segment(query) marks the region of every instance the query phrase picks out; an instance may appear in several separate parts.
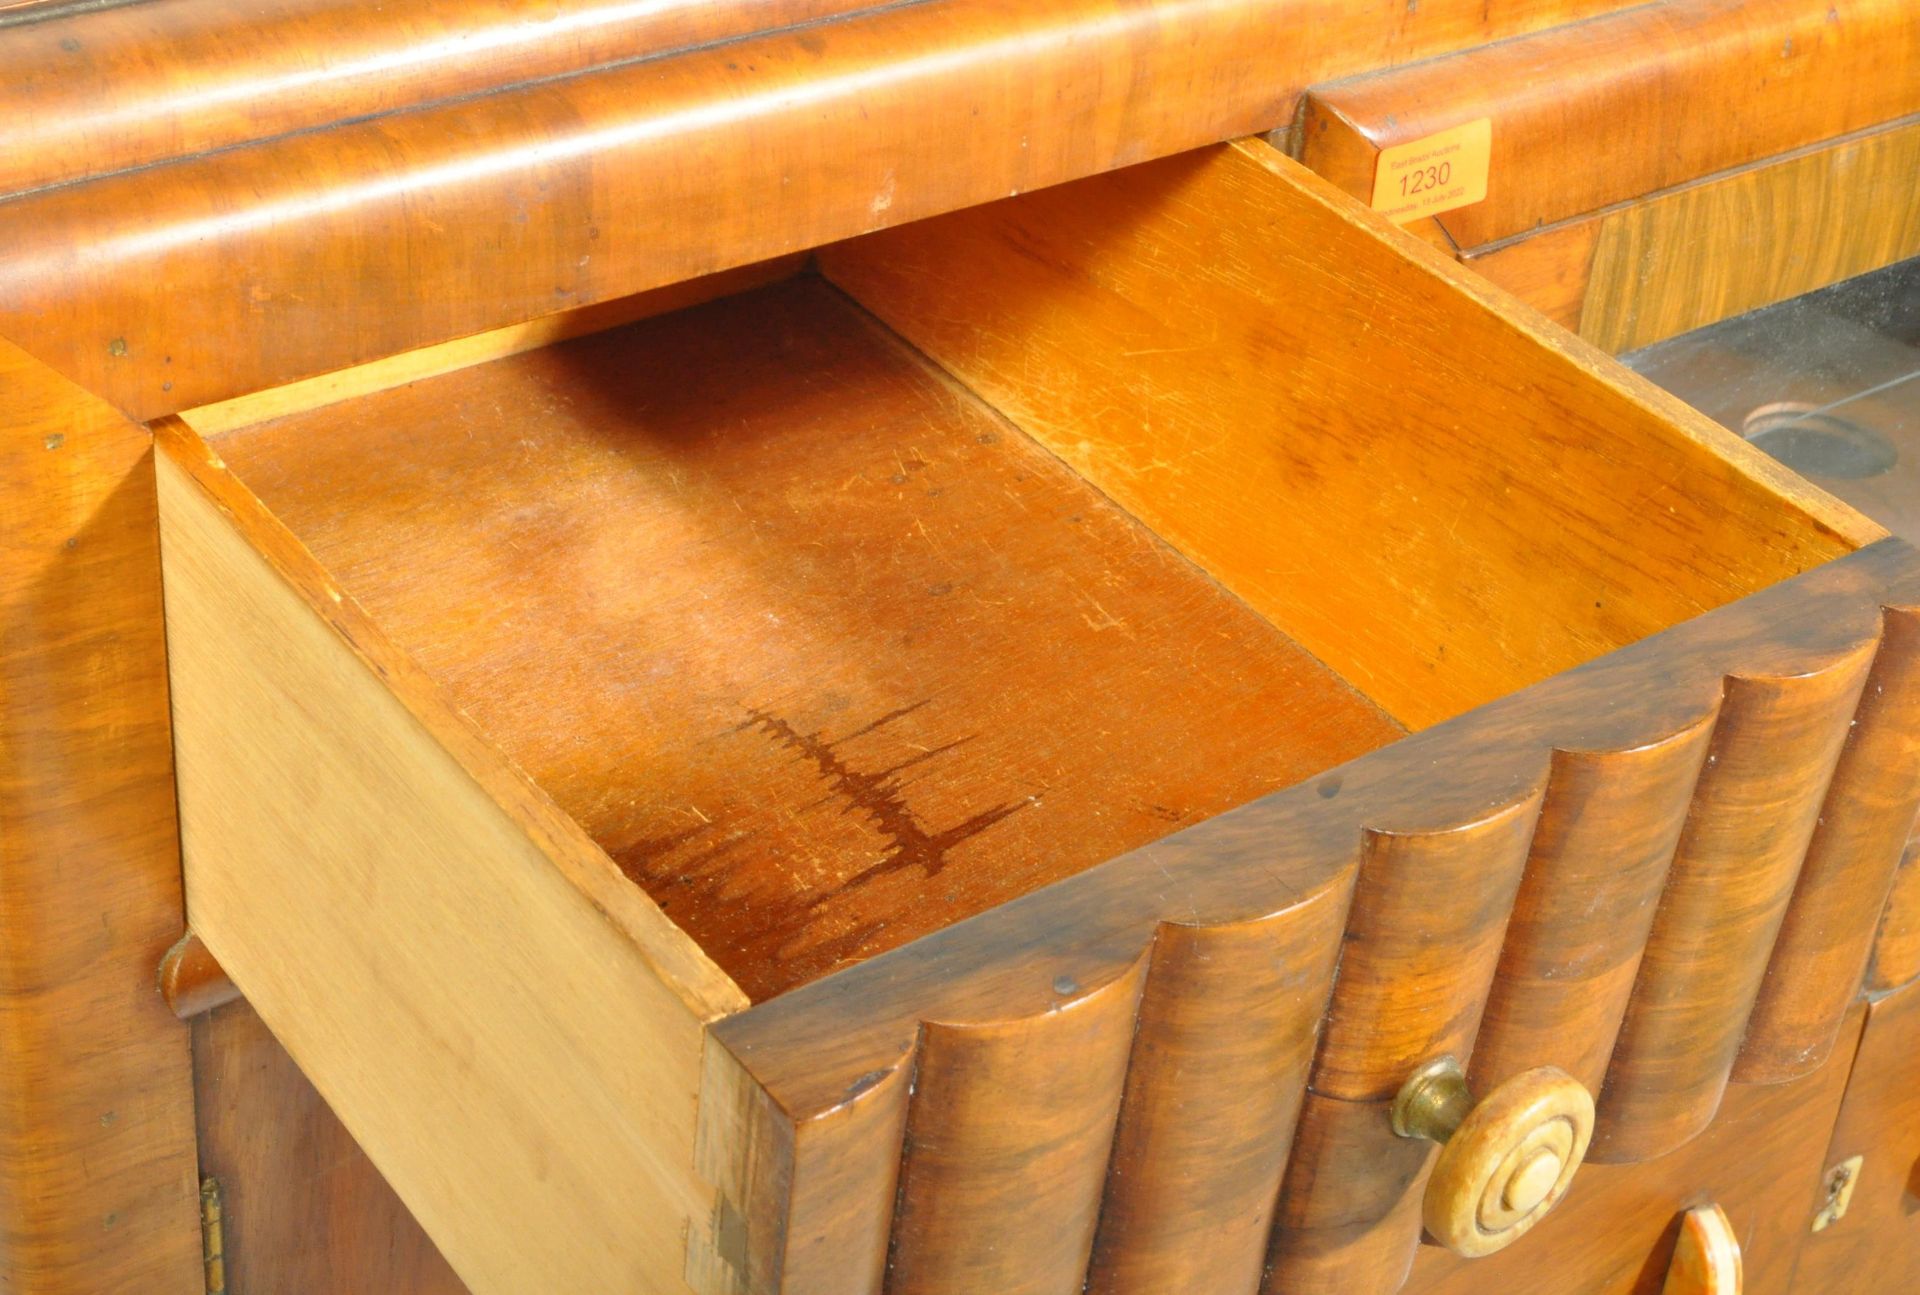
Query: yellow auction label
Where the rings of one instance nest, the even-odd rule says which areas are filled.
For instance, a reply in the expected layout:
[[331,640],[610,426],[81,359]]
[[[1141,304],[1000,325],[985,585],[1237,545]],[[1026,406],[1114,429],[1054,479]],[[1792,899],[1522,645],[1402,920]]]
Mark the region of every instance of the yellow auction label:
[[1378,157],[1371,206],[1398,224],[1482,202],[1487,195],[1491,147],[1491,118],[1482,118],[1423,138],[1383,149]]

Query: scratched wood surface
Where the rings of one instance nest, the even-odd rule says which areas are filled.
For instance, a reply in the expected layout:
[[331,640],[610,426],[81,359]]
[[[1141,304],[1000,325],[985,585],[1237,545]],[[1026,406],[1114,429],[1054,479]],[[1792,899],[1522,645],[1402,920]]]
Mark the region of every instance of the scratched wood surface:
[[1396,716],[1415,728],[1444,719],[1823,561],[1881,533],[1719,426],[1549,328],[1452,262],[1398,234],[1267,145],[1249,140],[1003,201],[822,249],[821,265],[830,278]]
[[889,337],[825,283],[809,278],[663,319],[295,415],[218,438],[217,451],[400,645],[756,999],[894,946],[1394,739],[1398,726],[1045,453]]

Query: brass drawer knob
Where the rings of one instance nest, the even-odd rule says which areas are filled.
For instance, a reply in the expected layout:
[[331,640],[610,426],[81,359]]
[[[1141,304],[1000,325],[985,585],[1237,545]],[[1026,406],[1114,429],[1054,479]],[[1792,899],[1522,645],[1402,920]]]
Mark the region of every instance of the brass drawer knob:
[[1594,1099],[1578,1081],[1555,1067],[1540,1067],[1513,1077],[1476,1104],[1457,1060],[1444,1056],[1413,1073],[1396,1096],[1391,1113],[1394,1132],[1403,1137],[1428,1139],[1443,1146],[1427,1184],[1423,1205],[1424,1226],[1436,1241],[1466,1258],[1490,1254],[1511,1244],[1547,1214],[1565,1193],[1588,1148],[1594,1122]]

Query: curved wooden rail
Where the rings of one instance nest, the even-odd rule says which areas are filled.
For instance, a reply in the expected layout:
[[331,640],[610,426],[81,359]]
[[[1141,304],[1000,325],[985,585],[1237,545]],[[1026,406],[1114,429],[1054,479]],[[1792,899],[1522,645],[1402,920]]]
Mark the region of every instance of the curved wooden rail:
[[1456,49],[1625,6],[1631,0],[1432,0],[1417,7],[1356,8],[1349,0],[1067,0],[1042,6],[1021,0],[759,0],[755,5],[548,0],[543,21],[502,0],[434,0],[342,15],[345,0],[295,0],[262,28],[249,11],[243,50],[228,24],[185,28],[215,0],[155,1],[10,28],[0,59],[1,193],[41,184],[0,204],[0,332],[70,379],[142,420],[1285,124],[1305,86],[1326,78]]
[[[699,1291],[960,1290],[1151,1290],[1388,1292],[1400,1285],[1418,1240],[1432,1145],[1395,1137],[1387,1110],[1407,1074],[1444,1053],[1468,1058],[1482,1085],[1531,1067],[1560,1065],[1597,1094],[1613,1160],[1666,1152],[1711,1119],[1744,1036],[1751,1056],[1806,1056],[1827,1045],[1852,995],[1901,846],[1916,774],[1906,717],[1920,554],[1890,540],[1100,867],[714,1025],[710,1035],[701,1160],[725,1202],[713,1231],[691,1239],[689,1273]],[[1827,958],[1818,993],[1760,992],[1777,931],[1786,929],[1778,958]],[[1813,946],[1794,932],[1827,929],[1807,903],[1853,924]],[[1794,890],[1809,845],[1828,883]],[[846,1256],[858,1254],[867,1285],[848,1285]],[[1326,1019],[1308,1076],[1307,1040]]]
[[1015,1295],[1071,1295],[1083,1289],[1146,967],[1144,957],[1106,985],[1083,993],[1068,979],[1055,984],[1063,1000],[1044,1014],[980,1025],[926,1025],[907,1124],[887,1288],[903,1295],[963,1295],[987,1289]]
[[[766,34],[183,159],[0,201],[0,332],[122,409],[144,419],[471,333],[609,299],[970,204],[1270,127],[1286,115],[1267,57],[1287,21],[1268,5],[1175,0],[1145,6],[1086,0],[1056,6],[929,0],[800,30]],[[1062,117],[1027,146],[1041,103]],[[921,146],[937,127],[946,146]],[[1123,47],[1129,74],[1112,75]]]
[[[1274,1238],[1270,1284],[1274,1290],[1362,1290],[1386,1273],[1404,1274],[1419,1236],[1419,1192],[1408,1190],[1425,1172],[1430,1146],[1393,1140],[1386,1114],[1408,1074],[1436,1056],[1465,1054],[1472,1044],[1539,809],[1541,790],[1531,785],[1519,795],[1455,826],[1420,832],[1364,831],[1363,861],[1323,1040],[1307,1100],[1306,1124],[1316,1137],[1294,1150],[1279,1207],[1285,1223]],[[1354,1178],[1353,1164],[1395,1164],[1397,1172]],[[1476,874],[1481,884],[1463,887],[1460,878]]]
[[103,8],[64,8],[10,31],[0,45],[0,195],[42,187],[445,99],[877,7],[876,0],[760,0],[752,4],[715,4],[707,0],[547,0],[535,6],[512,0],[413,0],[403,5],[369,6],[357,0],[285,0],[265,6],[233,6],[217,0],[147,0]]
[[1484,1092],[1530,1068],[1547,1063],[1563,1069],[1593,1093],[1598,1093],[1713,728],[1717,706],[1671,733],[1629,750],[1556,752],[1524,879],[1507,927],[1502,957],[1473,1051],[1472,1086]]
[[1158,928],[1138,1023],[1087,1288],[1096,1295],[1110,1292],[1251,1289],[1262,1271],[1276,1198],[1315,1050],[1347,907],[1345,889],[1334,886],[1264,919],[1214,925],[1168,922]]
[[1874,944],[1865,987],[1872,992],[1881,993],[1903,986],[1920,977],[1920,840],[1911,840],[1895,874]]
[[1721,713],[1607,1074],[1591,1156],[1597,1161],[1641,1160],[1671,1149],[1701,1132],[1716,1110],[1861,691],[1876,643],[1871,637],[1801,671],[1733,676],[1727,683]]
[[1880,645],[1788,908],[1732,1075],[1737,1082],[1776,1083],[1813,1071],[1829,1056],[1841,1015],[1859,989],[1881,911],[1887,906],[1895,871],[1920,809],[1920,617],[1907,608],[1886,612]]

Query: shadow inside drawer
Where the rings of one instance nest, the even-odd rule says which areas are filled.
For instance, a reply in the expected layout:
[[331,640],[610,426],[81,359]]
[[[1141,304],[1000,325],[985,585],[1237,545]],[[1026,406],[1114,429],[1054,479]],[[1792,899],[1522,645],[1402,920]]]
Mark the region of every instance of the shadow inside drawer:
[[804,277],[742,296],[237,430],[215,442],[223,459],[405,651],[756,1000],[870,956],[1362,754],[1404,731],[1381,710],[823,281]]

